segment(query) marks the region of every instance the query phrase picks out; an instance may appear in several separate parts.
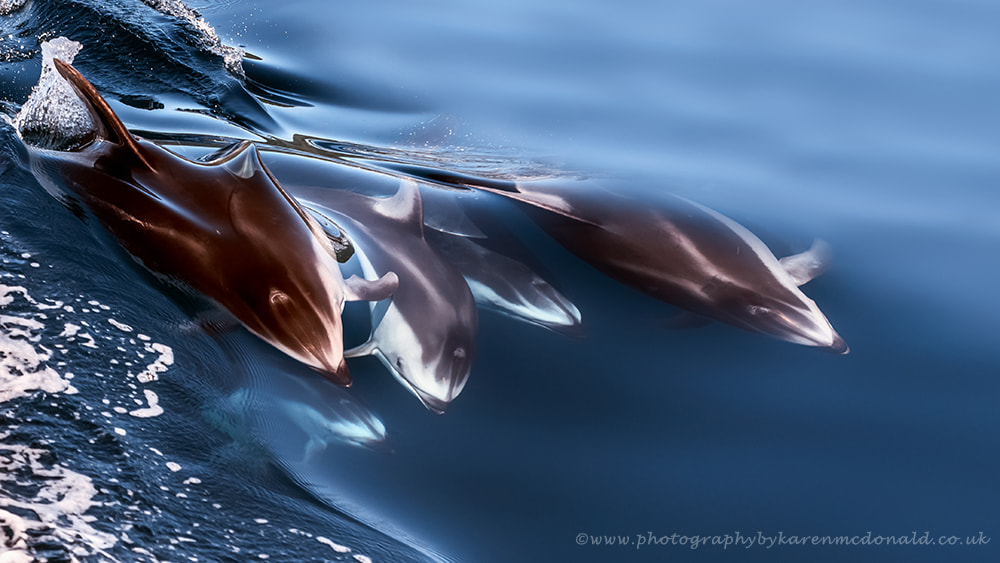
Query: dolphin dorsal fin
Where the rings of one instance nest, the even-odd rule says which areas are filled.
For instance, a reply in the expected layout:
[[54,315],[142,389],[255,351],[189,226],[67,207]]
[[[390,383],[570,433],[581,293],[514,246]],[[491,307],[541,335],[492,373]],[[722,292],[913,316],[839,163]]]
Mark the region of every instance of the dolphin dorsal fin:
[[76,91],[88,110],[100,136],[108,141],[126,148],[148,167],[153,168],[143,155],[135,139],[111,108],[90,82],[71,65],[63,60],[56,58],[53,62],[58,72]]
[[820,239],[815,239],[809,250],[802,253],[782,258],[779,262],[797,286],[802,285],[822,274],[829,267],[832,251],[828,243]]
[[419,233],[423,233],[423,211],[419,187],[418,183],[411,179],[401,179],[397,192],[392,197],[375,199],[373,206],[376,212],[384,216],[406,224],[414,229]]
[[252,142],[244,140],[234,146],[228,151],[208,164],[214,165],[222,165],[228,172],[237,177],[245,179],[250,178],[263,168],[256,146]]

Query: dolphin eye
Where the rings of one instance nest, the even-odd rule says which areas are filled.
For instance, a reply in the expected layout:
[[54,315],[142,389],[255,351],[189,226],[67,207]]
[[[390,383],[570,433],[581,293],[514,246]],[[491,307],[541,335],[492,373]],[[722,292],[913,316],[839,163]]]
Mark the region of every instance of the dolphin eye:
[[771,309],[767,307],[755,305],[750,305],[746,308],[750,314],[756,316],[761,316],[769,314],[771,311]]
[[403,369],[404,362],[401,356],[396,361],[396,367],[401,370]]
[[279,305],[287,303],[291,300],[288,295],[281,291],[276,289],[272,289],[269,294],[269,302],[273,305]]

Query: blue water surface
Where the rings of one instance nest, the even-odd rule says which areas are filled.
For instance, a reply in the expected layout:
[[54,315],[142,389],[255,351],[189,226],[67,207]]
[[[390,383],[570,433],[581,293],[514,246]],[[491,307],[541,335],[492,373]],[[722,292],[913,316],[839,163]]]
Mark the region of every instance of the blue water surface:
[[[586,0],[571,2],[232,0],[190,2],[223,42],[246,50],[241,77],[199,41],[192,27],[139,1],[31,0],[2,19],[3,98],[14,113],[38,77],[40,41],[64,35],[85,44],[76,62],[132,129],[169,135],[291,139],[298,133],[358,150],[487,176],[558,170],[646,198],[661,191],[683,195],[746,225],[779,256],[804,251],[816,237],[831,243],[834,267],[804,288],[852,348],[848,356],[832,355],[717,324],[685,331],[665,327],[678,311],[605,277],[552,241],[512,206],[498,199],[485,203],[531,247],[556,285],[581,309],[587,335],[579,340],[481,311],[478,357],[466,389],[443,416],[428,412],[371,358],[352,360],[352,396],[385,423],[386,448],[331,447],[301,462],[272,434],[247,431],[255,421],[226,410],[233,388],[292,368],[245,333],[210,335],[109,241],[50,197],[18,163],[18,142],[9,130],[3,136],[3,273],[39,299],[105,303],[110,315],[174,349],[174,364],[153,384],[166,414],[143,420],[100,415],[122,400],[142,396],[115,359],[143,343],[123,341],[96,350],[70,346],[56,371],[74,373],[79,395],[37,395],[4,405],[17,428],[3,440],[47,445],[59,463],[91,478],[97,489],[94,527],[119,538],[111,548],[81,547],[87,560],[250,560],[264,554],[272,560],[475,561],[994,561],[1000,545],[1000,429],[997,277],[1000,273],[1000,110],[1000,4],[978,0],[847,2]],[[866,545],[789,545],[791,536],[867,537]],[[264,152],[281,180],[315,165]],[[38,557],[67,558],[74,542],[48,539],[34,548]],[[924,538],[941,545],[884,545],[883,536]],[[82,316],[49,323],[43,345]],[[694,549],[691,536],[720,538]],[[316,536],[353,549],[336,552]],[[167,457],[183,467],[164,471]]]

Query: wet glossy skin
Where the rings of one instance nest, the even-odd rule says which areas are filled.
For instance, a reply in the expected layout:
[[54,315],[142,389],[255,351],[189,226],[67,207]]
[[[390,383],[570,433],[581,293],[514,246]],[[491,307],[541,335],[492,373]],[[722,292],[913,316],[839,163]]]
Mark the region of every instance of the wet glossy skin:
[[655,201],[639,202],[590,186],[538,182],[499,187],[478,187],[529,204],[532,217],[559,243],[609,276],[659,299],[712,319],[795,343],[825,348],[838,353],[847,353],[848,347],[813,301],[804,295],[782,265],[759,239],[739,224],[705,207],[682,198],[665,195]]
[[388,308],[375,328],[368,345],[347,354],[373,354],[432,411],[443,412],[462,390],[470,374],[475,348],[478,323],[475,301],[463,277],[438,255],[424,240],[419,193],[417,186],[403,186],[394,198],[372,198],[343,190],[291,186],[289,191],[308,208],[326,214],[346,232],[369,276],[391,271],[399,276],[399,285]]
[[155,273],[193,289],[220,304],[256,335],[340,384],[351,383],[344,358],[340,315],[349,292],[324,235],[275,181],[250,143],[241,144],[215,161],[204,164],[186,160],[150,142],[132,136],[87,81],[68,64],[56,60],[57,69],[71,83],[88,106],[99,129],[93,141],[76,152],[55,152],[28,147],[35,176],[51,191],[81,202],[136,260]]

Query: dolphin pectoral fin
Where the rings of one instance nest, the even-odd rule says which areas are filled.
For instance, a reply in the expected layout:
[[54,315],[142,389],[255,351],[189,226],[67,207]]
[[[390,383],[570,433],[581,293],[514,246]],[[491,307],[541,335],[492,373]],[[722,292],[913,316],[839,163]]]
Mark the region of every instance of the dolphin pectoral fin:
[[98,129],[98,135],[110,142],[126,147],[142,162],[151,169],[149,162],[144,158],[135,139],[94,86],[71,65],[60,59],[54,59],[54,66],[62,77],[71,85],[87,108],[95,125]]
[[798,287],[822,274],[829,267],[832,251],[828,243],[820,239],[815,239],[809,250],[802,253],[782,258],[779,262]]
[[377,351],[378,349],[373,337],[364,343],[355,347],[344,351],[344,357],[359,357],[371,355]]
[[395,292],[398,287],[399,281],[398,276],[393,272],[389,272],[376,280],[369,280],[353,275],[345,280],[346,298],[349,301],[380,301],[388,298]]

